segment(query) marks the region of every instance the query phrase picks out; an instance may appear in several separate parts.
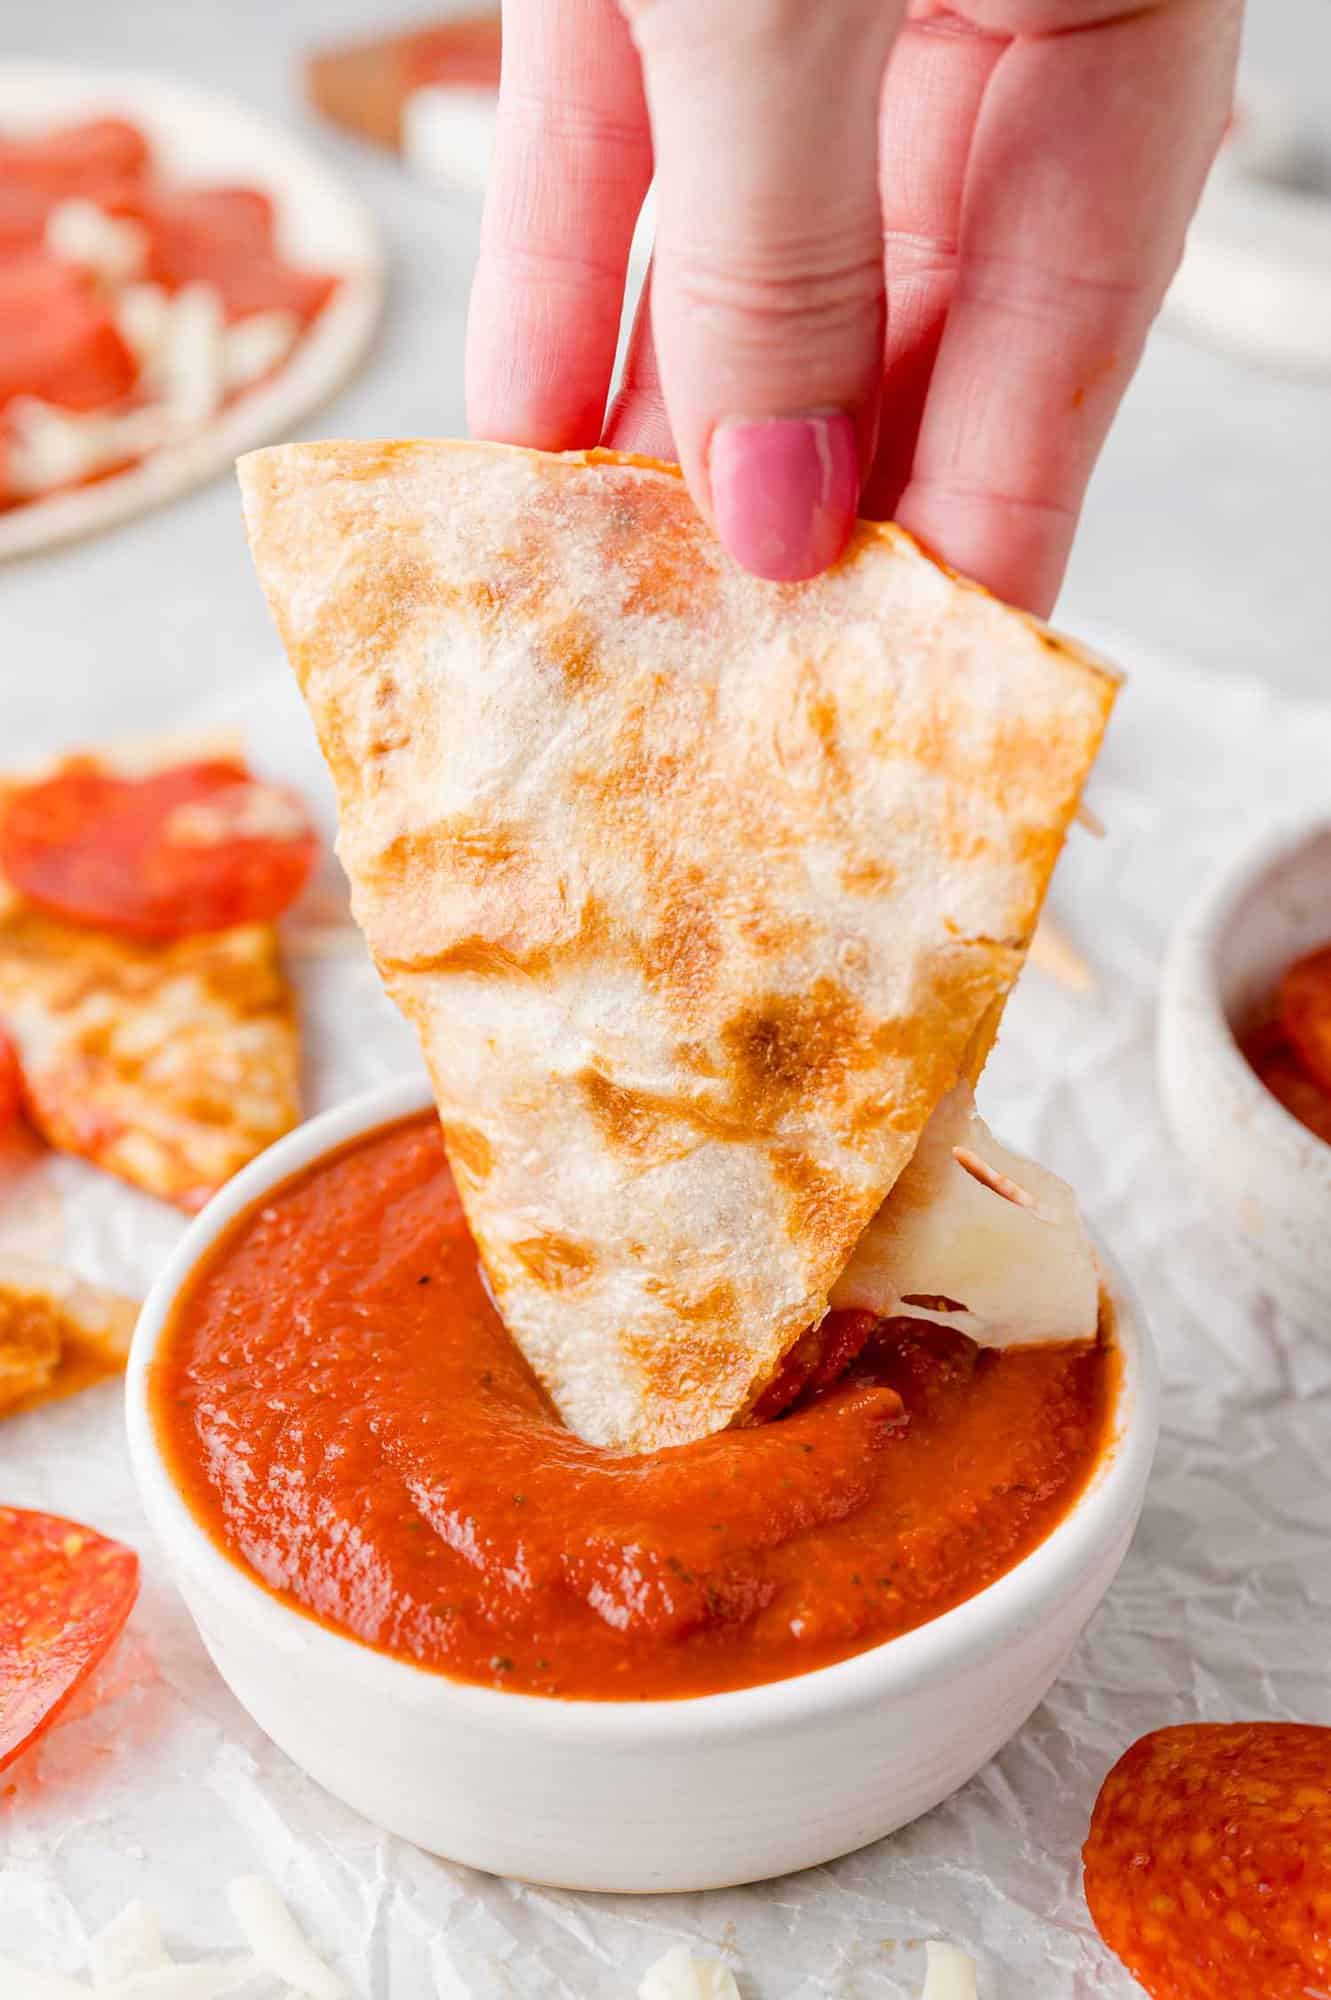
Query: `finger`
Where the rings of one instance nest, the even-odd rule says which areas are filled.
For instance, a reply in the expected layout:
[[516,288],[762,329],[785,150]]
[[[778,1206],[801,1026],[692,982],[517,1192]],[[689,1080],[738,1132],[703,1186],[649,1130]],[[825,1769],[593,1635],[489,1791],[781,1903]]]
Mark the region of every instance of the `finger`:
[[[897,517],[946,559],[1011,600],[1045,612],[1057,593],[1089,474],[1181,252],[1184,233],[1229,112],[1237,41],[1237,10],[1216,0],[1176,0],[1095,22],[1057,32],[1019,37],[1002,53],[985,93],[968,168],[954,296],[932,374],[912,471]],[[1050,0],[984,0],[987,21],[1021,20]]]
[[736,559],[759,575],[784,580],[812,575],[836,558],[850,530],[875,434],[883,335],[882,231],[877,192],[877,109],[882,73],[903,0],[842,0],[836,7],[785,3],[718,7],[713,0],[625,0],[642,57],[656,156],[657,237],[651,311],[665,404],[690,488]]
[[662,395],[651,324],[651,275],[649,271],[638,306],[626,356],[622,380],[608,415],[603,442],[616,449],[671,461],[678,457]]
[[986,86],[1008,38],[947,15],[908,21],[895,45],[887,68],[880,123],[880,180],[884,223],[888,313],[878,451],[862,502],[862,512],[877,518],[892,516],[910,473],[928,386],[954,288],[965,176],[976,120]]
[[651,146],[637,57],[615,0],[506,0],[498,126],[469,313],[466,362],[469,423],[475,435],[554,449],[593,444],[599,436],[616,350],[629,245],[651,174]]

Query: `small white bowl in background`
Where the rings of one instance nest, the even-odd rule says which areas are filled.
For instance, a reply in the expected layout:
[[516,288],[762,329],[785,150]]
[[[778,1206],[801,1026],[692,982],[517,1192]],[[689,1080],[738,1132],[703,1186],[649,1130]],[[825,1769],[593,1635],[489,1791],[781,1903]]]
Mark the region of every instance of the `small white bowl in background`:
[[148,1404],[153,1361],[177,1299],[224,1230],[283,1181],[349,1141],[430,1106],[426,1086],[413,1080],[374,1091],[290,1133],[233,1180],[197,1218],[151,1292],[140,1316],[127,1378],[128,1421],[134,1469],[151,1521],[210,1654],[237,1699],[296,1764],[375,1823],[429,1850],[494,1873],[583,1890],[653,1892],[709,1889],[781,1874],[823,1862],[879,1838],[941,1802],[1001,1748],[1043,1698],[1123,1559],[1142,1503],[1158,1427],[1158,1381],[1150,1339],[1118,1279],[1112,1276],[1122,1367],[1113,1440],[1084,1492],[1049,1536],[1007,1575],[930,1623],[840,1663],[775,1683],[702,1697],[624,1703],[543,1698],[467,1684],[386,1655],[310,1619],[269,1593],[241,1561],[228,1558],[195,1519],[163,1460]]
[[1331,818],[1321,816],[1270,832],[1220,871],[1174,934],[1165,962],[1159,1015],[1158,1078],[1163,1109],[1176,1144],[1221,1214],[1238,1229],[1270,1291],[1301,1323],[1331,1329],[1331,1146],[1304,1127],[1270,1092],[1242,1055],[1237,1039],[1261,1016],[1289,962],[1331,939]]

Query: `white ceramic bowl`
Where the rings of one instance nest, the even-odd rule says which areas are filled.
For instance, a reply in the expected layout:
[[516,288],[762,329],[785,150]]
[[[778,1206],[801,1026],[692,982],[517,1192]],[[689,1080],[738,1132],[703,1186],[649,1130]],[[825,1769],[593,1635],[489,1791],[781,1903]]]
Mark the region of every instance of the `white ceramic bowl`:
[[1299,1123],[1266,1088],[1241,1055],[1236,1039],[1265,1005],[1290,960],[1331,939],[1331,818],[1323,816],[1271,831],[1228,863],[1210,883],[1175,932],[1165,964],[1159,1017],[1158,1076],[1163,1107],[1176,1143],[1221,1214],[1239,1230],[1268,1288],[1298,1319],[1331,1330],[1331,1147]]
[[140,1318],[127,1378],[130,1443],[140,1491],[207,1648],[240,1703],[299,1766],[374,1822],[439,1854],[497,1873],[578,1889],[638,1892],[696,1890],[755,1880],[820,1863],[876,1839],[931,1808],[968,1779],[1016,1731],[1043,1697],[1123,1558],[1142,1502],[1157,1431],[1158,1386],[1150,1339],[1119,1285],[1115,1287],[1123,1365],[1115,1443],[1074,1508],[1039,1548],[995,1584],[929,1624],[843,1662],[789,1680],[699,1698],[635,1703],[578,1702],[494,1691],[418,1669],[323,1627],[272,1597],[242,1564],[223,1555],[194,1518],[163,1463],[148,1409],[149,1371],[176,1297],[219,1234],[277,1184],[350,1139],[428,1106],[425,1087],[413,1081],[377,1090],[306,1125],[277,1144],[230,1183],[195,1221],[151,1293]]

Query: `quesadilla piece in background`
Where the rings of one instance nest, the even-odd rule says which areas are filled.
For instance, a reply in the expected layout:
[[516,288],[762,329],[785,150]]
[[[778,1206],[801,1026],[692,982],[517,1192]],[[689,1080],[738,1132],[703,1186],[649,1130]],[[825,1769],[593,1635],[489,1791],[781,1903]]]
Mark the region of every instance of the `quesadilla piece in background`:
[[[47,1144],[80,1157],[191,1212],[299,1118],[299,1048],[293,993],[283,969],[275,921],[251,921],[174,936],[144,937],[55,914],[0,877],[0,1020],[17,1055],[26,1113]],[[267,840],[282,841],[277,816],[287,797],[250,781],[235,740],[167,736],[53,761],[0,785],[0,847],[10,801],[73,772],[134,781],[177,771],[235,771],[240,777],[181,808],[183,833],[192,854],[218,850],[244,832],[243,894],[251,895],[254,864]],[[138,891],[132,854],[104,875],[80,865],[68,869],[74,891],[115,905]],[[76,811],[53,824],[60,836],[80,837]],[[217,800],[224,802],[215,828],[207,822]]]
[[737,569],[696,511],[675,468],[601,451],[555,456],[480,443],[293,444],[240,461],[254,558],[334,776],[354,908],[390,992],[419,1030],[466,1214],[505,1322],[572,1429],[605,1446],[639,1451],[707,1435],[750,1410],[791,1346],[826,1312],[831,1288],[946,1092],[983,1064],[1110,711],[1117,682],[1101,664],[932,561],[897,527],[862,523],[835,570],[806,584],[774,587]]
[[0,1416],[16,1414],[68,1394],[124,1370],[139,1309],[135,1302],[103,1287],[91,1285],[50,1264],[6,1255],[0,1257]]

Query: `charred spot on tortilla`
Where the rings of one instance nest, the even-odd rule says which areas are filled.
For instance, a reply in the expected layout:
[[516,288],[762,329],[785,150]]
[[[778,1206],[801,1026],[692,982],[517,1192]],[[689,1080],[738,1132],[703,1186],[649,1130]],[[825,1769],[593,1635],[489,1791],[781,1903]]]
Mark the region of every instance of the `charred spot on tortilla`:
[[511,1243],[511,1251],[538,1284],[553,1290],[566,1290],[585,1282],[595,1268],[596,1254],[587,1246],[557,1235],[545,1235]]
[[577,613],[573,613],[553,627],[541,643],[542,651],[570,691],[592,687],[602,673],[602,662],[596,636],[589,623]]
[[857,1191],[835,1168],[824,1166],[794,1150],[784,1153],[777,1151],[772,1154],[772,1173],[777,1186],[785,1191],[798,1232],[815,1244],[841,1245],[854,1229],[860,1211]]
[[736,1113],[756,1130],[767,1131],[810,1089],[836,1089],[850,1068],[864,1066],[871,1060],[865,1012],[853,996],[831,977],[823,976],[807,992],[769,995],[739,1011],[721,1027],[721,1039],[732,1060],[732,1099]]
[[590,1067],[581,1072],[578,1080],[591,1114],[603,1134],[612,1146],[634,1153],[646,1153],[656,1144],[660,1126],[659,1115],[651,1105],[630,1089],[617,1083],[597,1069]]
[[455,1171],[460,1168],[466,1175],[475,1180],[484,1179],[493,1167],[493,1151],[484,1133],[474,1126],[455,1121],[448,1129],[445,1135],[447,1150]]

